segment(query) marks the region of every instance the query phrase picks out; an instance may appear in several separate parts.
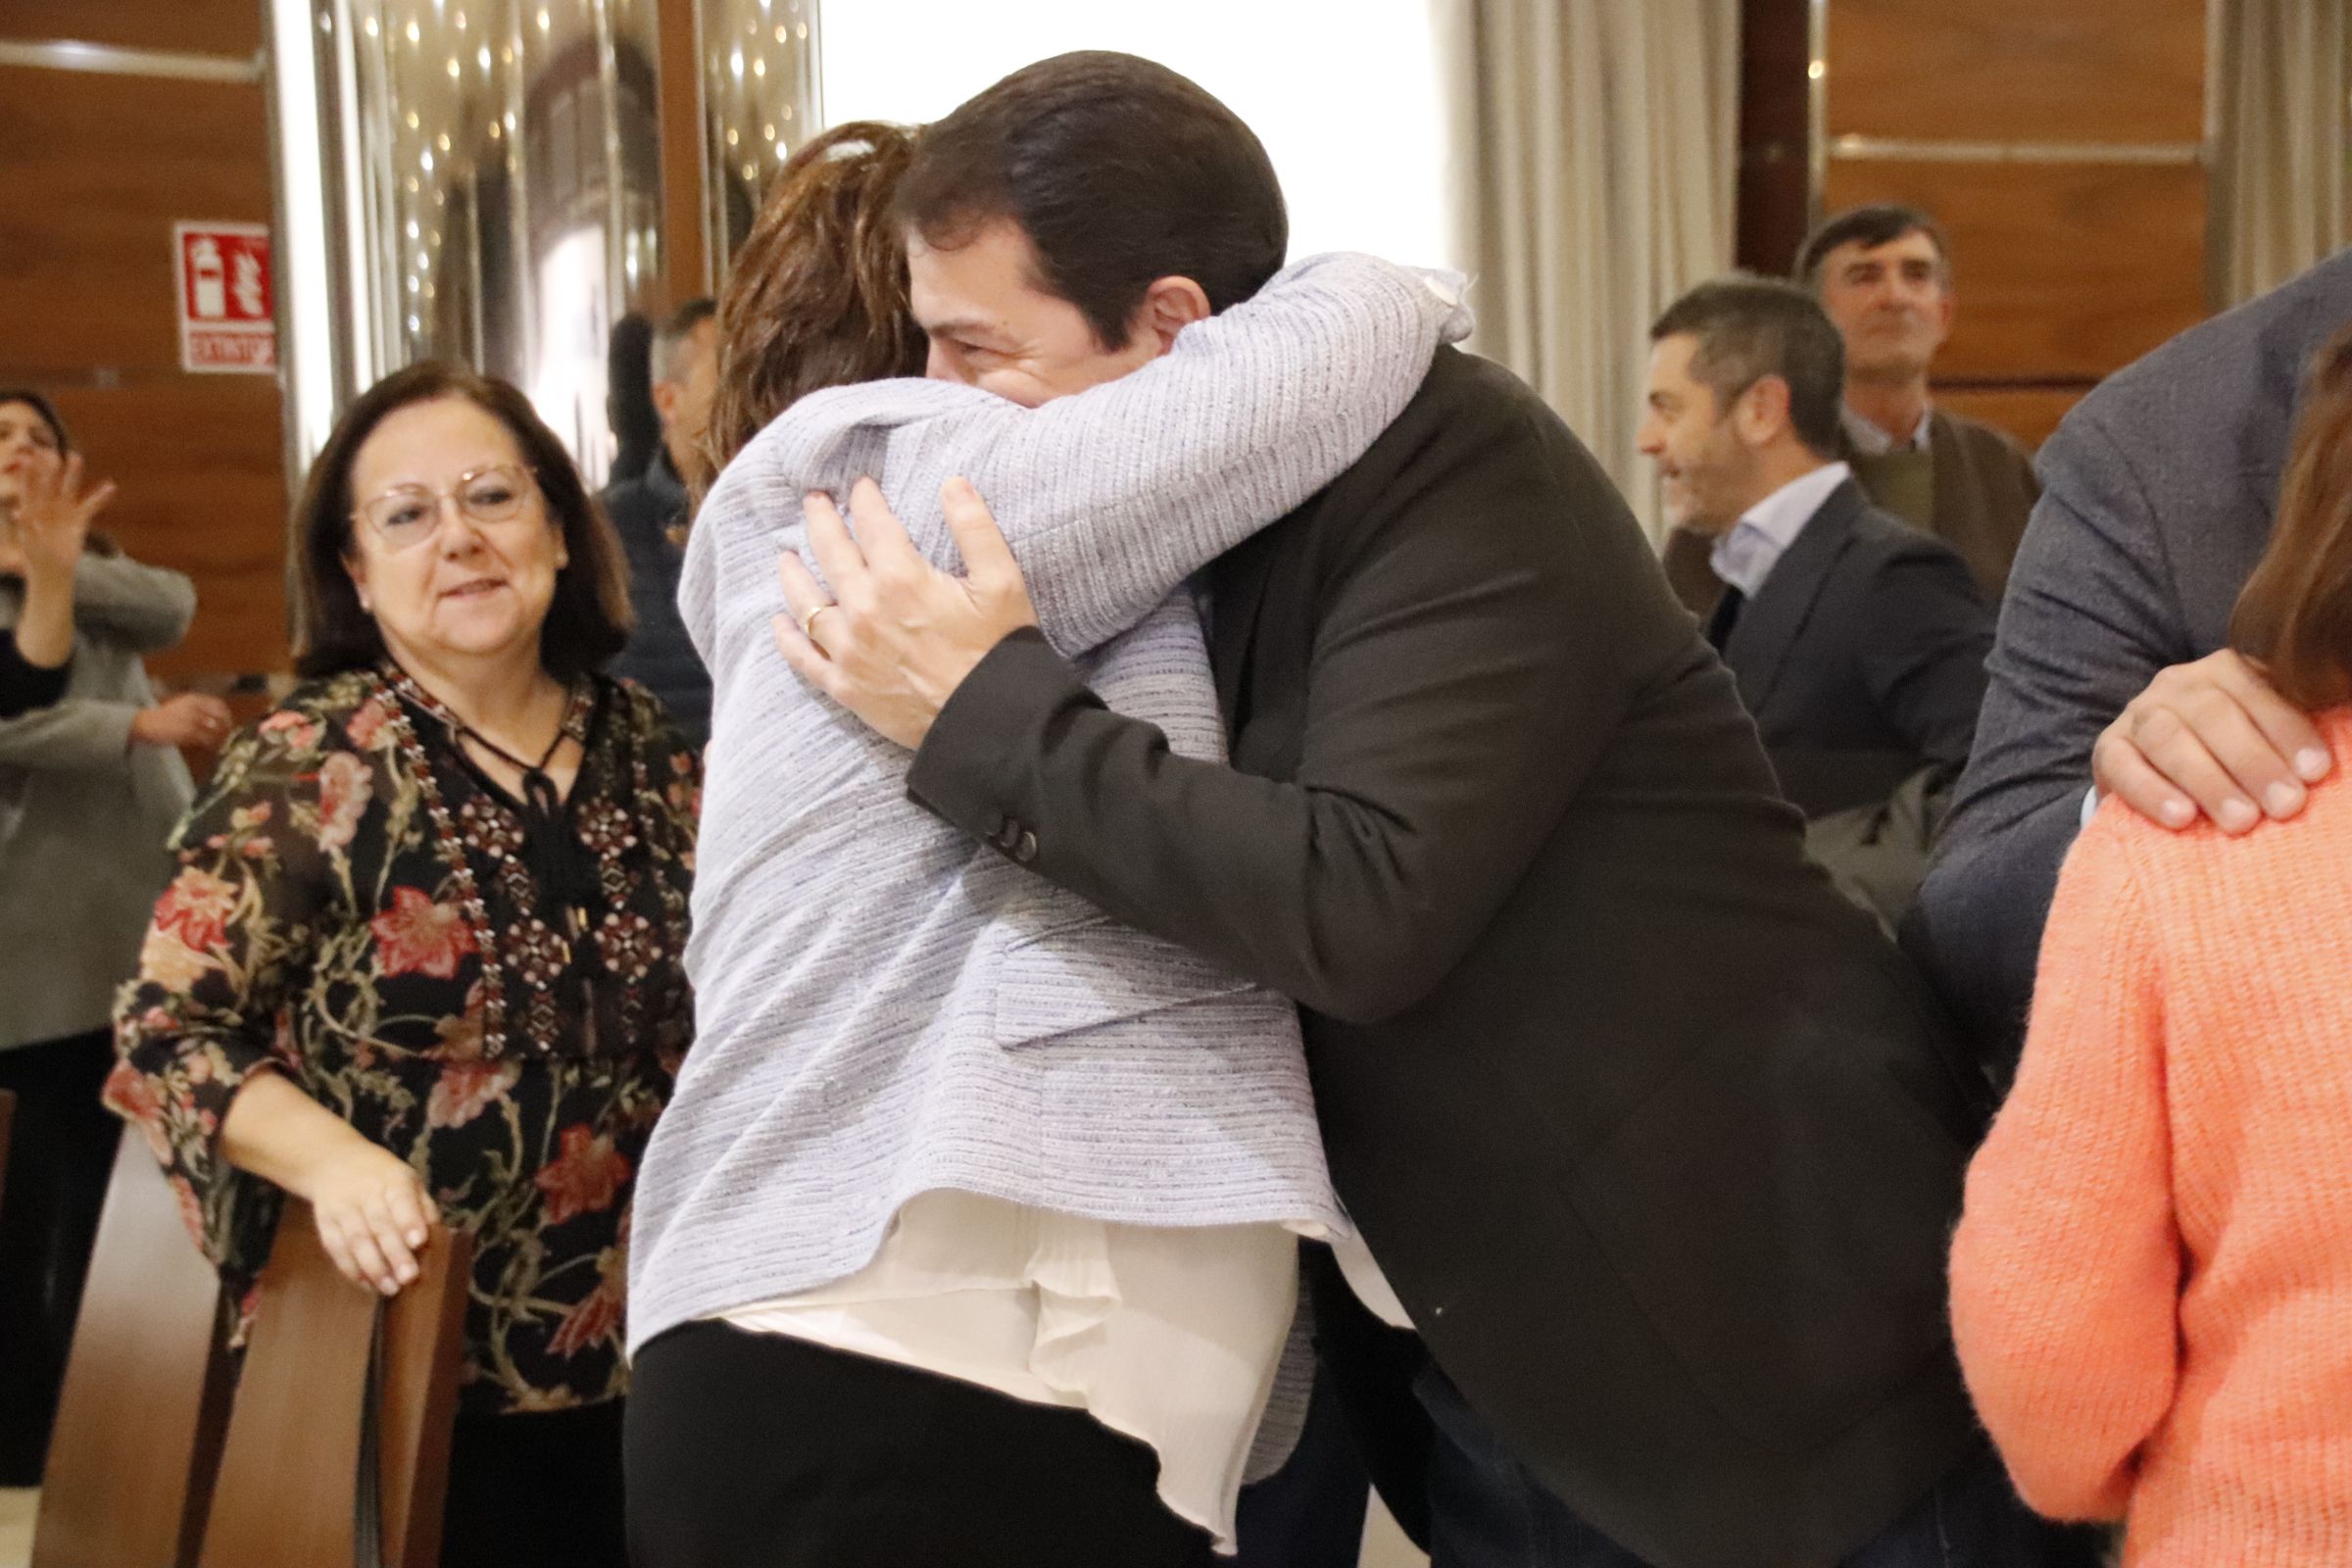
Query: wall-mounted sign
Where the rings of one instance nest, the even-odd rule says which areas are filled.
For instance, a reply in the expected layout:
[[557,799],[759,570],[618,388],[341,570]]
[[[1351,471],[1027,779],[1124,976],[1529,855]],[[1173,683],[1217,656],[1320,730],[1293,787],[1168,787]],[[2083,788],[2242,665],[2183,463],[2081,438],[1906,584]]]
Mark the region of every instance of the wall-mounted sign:
[[178,297],[178,315],[182,369],[193,372],[275,372],[276,358],[269,229],[263,224],[181,222],[174,225]]

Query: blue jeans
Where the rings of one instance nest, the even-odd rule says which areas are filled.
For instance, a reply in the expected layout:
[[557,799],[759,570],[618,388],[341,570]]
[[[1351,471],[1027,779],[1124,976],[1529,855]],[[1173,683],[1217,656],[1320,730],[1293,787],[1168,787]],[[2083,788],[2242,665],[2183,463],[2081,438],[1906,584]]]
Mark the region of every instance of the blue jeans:
[[[1503,1448],[1434,1363],[1423,1371],[1414,1390],[1438,1429],[1430,1473],[1432,1568],[1647,1568],[1642,1561],[1576,1515]],[[2031,1514],[2015,1496],[1997,1458],[1988,1447],[1981,1458],[1963,1465],[1895,1522],[1846,1559],[1838,1568],[2054,1568],[2099,1561],[2080,1533],[2048,1525]]]

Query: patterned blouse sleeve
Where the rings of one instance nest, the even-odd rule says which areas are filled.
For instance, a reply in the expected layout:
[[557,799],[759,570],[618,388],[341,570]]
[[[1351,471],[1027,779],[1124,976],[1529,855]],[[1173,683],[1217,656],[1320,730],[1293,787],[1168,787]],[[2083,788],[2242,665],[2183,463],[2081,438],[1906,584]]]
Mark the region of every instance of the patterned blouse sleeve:
[[221,1123],[237,1091],[255,1072],[276,1068],[303,1082],[302,1059],[291,1023],[323,944],[338,940],[335,907],[349,908],[349,850],[373,794],[369,764],[353,752],[323,747],[326,726],[317,717],[287,708],[234,738],[172,841],[178,870],[158,900],[136,976],[118,996],[115,1023],[119,1060],[105,1091],[106,1103],[140,1129],[166,1169],[191,1232],[235,1290],[259,1272],[273,1235],[279,1203],[276,1188],[226,1163],[219,1145]]
[[659,816],[674,849],[690,872],[701,806],[703,760],[699,751],[672,722],[658,701],[644,690],[616,686],[638,753],[645,759],[647,787],[651,798],[639,807]]

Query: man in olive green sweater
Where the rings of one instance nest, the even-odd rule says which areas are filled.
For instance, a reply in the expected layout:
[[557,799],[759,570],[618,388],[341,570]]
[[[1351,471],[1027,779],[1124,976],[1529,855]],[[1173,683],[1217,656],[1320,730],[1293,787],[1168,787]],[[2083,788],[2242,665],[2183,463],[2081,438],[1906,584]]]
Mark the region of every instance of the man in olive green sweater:
[[[1954,307],[1948,245],[1940,225],[1918,208],[1874,204],[1836,215],[1817,227],[1799,252],[1794,278],[1815,293],[1844,337],[1847,368],[1840,455],[1878,507],[1944,540],[1962,556],[1986,597],[1996,605],[2039,487],[2026,450],[2007,433],[1932,404],[1930,382],[1932,361],[1948,334]],[[1709,542],[1676,530],[1666,542],[1666,566],[1679,598],[1697,615],[1709,614],[1722,588],[1708,565]]]

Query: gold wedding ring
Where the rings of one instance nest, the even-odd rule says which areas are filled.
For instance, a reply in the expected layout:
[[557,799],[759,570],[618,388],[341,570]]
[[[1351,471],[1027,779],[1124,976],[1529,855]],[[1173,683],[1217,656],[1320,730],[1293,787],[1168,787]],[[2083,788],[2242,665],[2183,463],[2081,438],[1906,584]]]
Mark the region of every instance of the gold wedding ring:
[[835,604],[827,603],[809,611],[801,620],[801,627],[805,637],[812,644],[816,643],[813,633],[813,628],[819,616],[823,613],[838,608]]

